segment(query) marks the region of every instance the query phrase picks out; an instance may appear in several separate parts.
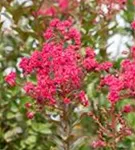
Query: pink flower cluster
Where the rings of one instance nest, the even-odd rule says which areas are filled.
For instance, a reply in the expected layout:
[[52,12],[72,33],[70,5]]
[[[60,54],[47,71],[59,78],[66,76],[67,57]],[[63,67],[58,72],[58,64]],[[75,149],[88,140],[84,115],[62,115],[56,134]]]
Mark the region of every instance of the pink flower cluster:
[[[45,16],[43,15],[50,16],[56,16],[57,12],[57,8],[53,5],[54,1],[52,4],[49,4],[52,6],[45,8],[44,7],[45,4],[43,4],[43,5],[36,13],[37,15],[41,15]],[[68,8],[69,4],[69,0],[59,0],[55,1],[58,3],[59,10],[62,12],[65,12]]]
[[[78,103],[79,102],[85,106],[89,105],[88,104],[88,100],[85,95],[85,93],[81,91],[82,80],[84,75],[83,70],[84,70],[83,63],[84,59],[80,52],[81,42],[81,36],[79,32],[72,25],[72,21],[70,20],[60,21],[59,19],[55,19],[50,22],[49,28],[43,34],[46,41],[43,46],[41,51],[34,51],[29,58],[27,57],[23,57],[19,65],[22,69],[25,76],[35,75],[36,79],[36,84],[29,81],[24,85],[24,89],[28,95],[34,98],[38,104],[54,105],[62,102],[63,103],[67,104],[71,103],[73,99]],[[90,52],[94,57],[94,52]]]
[[101,86],[106,85],[109,87],[109,91],[108,98],[112,104],[113,103],[114,103],[121,99],[125,97],[131,97],[135,96],[135,84],[134,86],[135,80],[135,48],[134,45],[131,49],[131,53],[133,58],[133,60],[127,59],[123,60],[121,64],[120,70],[116,75],[112,75],[110,74],[106,76],[101,80],[100,84]]
[[132,110],[132,106],[128,104],[129,105],[125,105],[123,109],[123,112],[126,113],[130,113]]
[[92,48],[88,47],[87,49],[86,47],[86,53],[85,58],[83,62],[83,65],[86,70],[89,71],[93,70],[98,71],[109,71],[110,67],[111,69],[113,65],[111,62],[105,62],[101,63],[97,62],[96,58],[94,57],[96,56],[94,50]]
[[14,72],[9,73],[5,78],[5,80],[11,87],[12,85],[12,87],[16,85],[16,73]]
[[[54,17],[55,15],[55,17],[59,15],[60,14],[67,14],[72,11],[74,11],[74,8],[78,8],[77,7],[79,3],[77,0],[56,0],[54,1],[46,2],[42,4],[41,8],[36,12],[34,14],[37,16],[49,16]],[[49,7],[48,5],[49,3]]]
[[[106,17],[112,17],[112,15],[124,8],[126,3],[127,3],[127,0],[98,0],[97,2],[99,9],[99,13],[103,15],[106,15]],[[106,8],[106,12],[105,10]]]
[[96,61],[95,56],[94,50],[90,48],[86,48],[86,56],[84,57],[86,57],[83,63],[84,66],[87,71],[90,71],[94,69],[98,66],[98,62]]
[[55,7],[51,7],[53,6],[50,7],[45,10],[41,10],[43,9],[37,11],[36,14],[37,16],[41,15],[42,16],[46,15],[49,16],[55,16],[56,15],[56,11]]
[[59,6],[62,10],[63,11],[64,11],[68,8],[69,4],[69,0],[59,0]]
[[135,19],[131,24],[132,29],[134,29],[135,31]]
[[[36,83],[28,81],[24,84],[24,89],[26,93],[34,99],[36,99],[37,104],[54,105],[62,102],[66,104],[70,104],[74,98],[74,102],[78,102],[85,106],[89,105],[88,104],[88,99],[85,94],[81,89],[83,82],[84,77],[87,72],[94,71],[108,71],[112,67],[112,63],[108,62],[98,63],[95,57],[96,56],[93,49],[88,47],[87,46],[85,56],[82,55],[80,50],[81,48],[81,37],[80,33],[77,29],[73,27],[71,19],[63,21],[61,21],[58,19],[53,19],[50,23],[49,27],[43,34],[45,39],[45,43],[44,43],[41,51],[36,50],[32,53],[30,57],[23,57],[19,65],[22,70],[25,76],[34,76],[36,79]],[[115,93],[116,89],[121,88],[121,83],[114,77],[111,76],[104,79],[104,84],[108,84],[108,86],[111,86],[112,92],[110,93],[111,101],[118,99],[118,90]],[[12,73],[5,77],[5,81],[9,83],[11,86],[15,85],[16,74],[12,72]],[[108,81],[109,80],[113,80],[112,82]],[[113,93],[113,99],[112,95]]]
[[96,69],[98,71],[104,71],[102,70],[106,71],[110,71],[108,70],[113,67],[113,64],[112,63],[108,61],[109,62],[105,62],[98,64],[98,65]]
[[[85,93],[82,89],[83,84],[83,80],[87,72],[96,71],[108,71],[112,67],[112,63],[108,62],[98,63],[95,58],[96,56],[92,48],[87,47],[85,55],[81,54],[81,35],[79,31],[75,28],[73,26],[72,20],[70,19],[62,21],[58,19],[53,19],[50,24],[47,30],[42,34],[45,39],[45,43],[44,41],[41,51],[36,50],[32,53],[30,57],[23,57],[20,62],[19,66],[23,71],[24,76],[28,76],[28,78],[31,76],[35,78],[34,82],[29,81],[29,80],[25,82],[23,88],[27,94],[31,97],[36,100],[36,104],[41,105],[47,105],[51,106],[58,105],[62,103],[67,105],[71,103],[79,103],[84,106],[88,106],[89,102],[87,97]],[[9,75],[5,77],[5,81],[9,83],[13,87],[15,84],[16,74],[12,72]],[[34,117],[34,113],[29,112],[29,107],[31,110],[31,104],[27,104],[26,107],[28,111],[27,115],[30,119]]]
[[123,88],[124,85],[122,81],[120,80],[119,79],[119,78],[113,75],[109,75],[105,76],[105,78],[101,80],[100,84],[101,86],[105,85],[109,86],[109,90],[108,99],[109,99],[111,103],[115,103],[116,102],[120,99],[119,94],[119,93]]
[[95,148],[101,148],[106,146],[105,142],[101,140],[96,140],[98,141],[93,141],[92,143],[92,147]]

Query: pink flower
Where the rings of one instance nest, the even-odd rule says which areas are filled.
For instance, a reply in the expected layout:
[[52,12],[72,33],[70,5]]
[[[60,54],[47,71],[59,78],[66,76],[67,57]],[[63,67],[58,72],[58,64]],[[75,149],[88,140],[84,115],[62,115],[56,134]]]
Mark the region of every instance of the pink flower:
[[105,62],[100,64],[99,64],[97,68],[95,69],[99,71],[105,70],[103,71],[108,71],[111,67],[112,69],[113,64],[110,62]]
[[97,61],[95,59],[87,58],[85,59],[84,60],[83,64],[84,68],[88,71],[91,71],[95,69],[98,65]]
[[26,93],[29,94],[33,92],[34,91],[34,87],[33,83],[29,82],[28,82],[26,83],[25,83],[24,87],[23,87]]
[[29,58],[23,57],[21,60],[21,61],[19,65],[20,68],[23,69],[23,70],[25,73],[29,73],[33,70],[32,69],[29,65]]
[[31,108],[32,104],[28,102],[25,104],[26,109],[27,108]]
[[14,72],[9,73],[5,78],[5,81],[11,86],[15,86],[16,82],[16,73]]
[[119,5],[120,4],[124,4],[122,5],[126,4],[127,0],[118,0]]
[[[84,106],[89,106],[89,101],[84,91],[81,91],[83,85],[82,83],[85,76],[86,71],[95,71],[99,64],[96,60],[95,55],[96,57],[94,50],[91,48],[86,48],[86,52],[85,56],[82,55],[81,50],[81,34],[77,29],[72,27],[72,20],[70,19],[62,21],[58,19],[53,19],[50,23],[48,29],[44,33],[45,40],[44,42],[40,51],[36,50],[29,56],[29,58],[23,57],[19,65],[22,69],[24,74],[30,79],[34,77],[34,82],[28,82],[24,83],[24,89],[27,95],[31,97],[35,100],[36,105],[43,106],[49,106],[53,107],[58,105],[62,102],[68,104],[75,103],[76,105],[81,104]],[[114,77],[110,77],[107,79],[105,79],[105,85],[109,86],[111,90],[116,89],[119,91],[121,88],[121,81]],[[106,70],[112,65],[108,62],[104,63],[106,64],[102,64],[102,68]],[[47,41],[46,39],[51,39]]]
[[86,56],[84,57],[88,58],[88,57],[92,59],[94,59],[96,55],[93,49],[89,47],[87,47],[86,50]]
[[132,46],[131,49],[131,53],[133,58],[135,59],[135,46]]
[[72,28],[69,29],[69,36],[68,34],[69,38],[73,39],[76,45],[79,46],[80,46],[81,42],[81,36],[80,32],[76,29],[72,27]]
[[26,115],[28,119],[33,119],[33,118],[35,114],[34,112],[27,112]]
[[101,86],[107,85],[109,87],[109,91],[108,98],[111,103],[116,103],[120,98],[120,92],[123,88],[124,90],[124,84],[122,80],[118,78],[113,75],[108,75],[102,79],[100,83]]
[[135,19],[131,24],[132,29],[134,29],[135,31]]
[[[78,58],[82,57],[80,52],[78,48],[75,46],[80,46],[81,42],[80,32],[74,28],[72,28],[72,22],[69,18],[69,20],[61,21],[57,19],[53,19],[55,20],[52,20],[49,27],[44,33],[45,38],[50,39],[48,38],[52,38],[52,40],[45,41],[41,50],[42,51],[34,51],[29,58],[22,58],[21,62],[20,63],[20,68],[22,68],[25,75],[29,75],[30,76],[34,75],[35,79],[36,79],[34,84],[30,82],[25,83],[24,89],[28,95],[35,99],[38,105],[53,105],[57,104],[57,99],[58,99],[57,95],[63,95],[66,97],[70,97],[70,95],[73,99],[75,98],[73,90],[74,91],[78,91],[81,86],[81,81],[83,77],[84,73],[83,72],[82,62]],[[64,99],[65,104],[70,102],[70,100],[68,99]],[[64,38],[64,37],[68,37],[68,40]],[[65,47],[65,43],[66,41],[67,43]],[[67,42],[69,40],[70,42]]]
[[56,27],[60,22],[60,20],[56,18],[54,19],[50,22],[50,27]]
[[[124,88],[128,90],[129,94],[132,95],[133,94],[134,95],[135,86],[134,85],[135,79],[134,75],[135,77],[135,63],[134,59],[133,61],[129,59],[124,60],[121,64],[122,70],[122,72],[120,76],[120,77],[124,85]],[[133,49],[135,48],[133,48],[132,51],[135,51]]]
[[119,93],[116,91],[112,91],[108,94],[108,98],[111,103],[116,103],[119,99]]
[[124,131],[127,136],[131,136],[133,132],[132,131],[131,129],[127,128],[126,127],[125,131]]
[[43,9],[37,11],[37,15],[40,16],[38,15],[45,16],[55,16],[56,14],[56,10],[53,6],[45,10],[41,10]]
[[79,94],[79,98],[81,103],[82,103],[83,106],[88,106],[89,105],[89,101],[84,91],[81,91]]
[[133,0],[133,4],[135,7],[135,0]]
[[48,28],[44,34],[43,33],[44,38],[48,40],[49,39],[53,37],[53,29],[52,28]]
[[93,149],[94,148],[98,148],[105,147],[106,146],[105,142],[101,140],[96,140],[98,141],[93,141],[92,144]]
[[55,105],[56,104],[56,100],[54,98],[50,98],[50,100],[49,104],[51,105]]
[[125,105],[123,109],[123,112],[128,113],[129,113],[133,110],[132,109],[131,105]]
[[123,68],[124,70],[128,68],[127,67],[131,65],[131,63],[129,59],[124,59],[121,63],[122,70]]
[[64,103],[66,104],[70,104],[71,100],[68,98],[64,98]]
[[68,7],[69,3],[69,0],[59,0],[59,7],[63,10],[61,11],[65,11]]
[[84,57],[83,64],[84,68],[88,71],[91,71],[95,69],[98,65],[98,64],[95,58],[95,53],[93,49],[89,47],[87,47],[86,50],[85,59]]

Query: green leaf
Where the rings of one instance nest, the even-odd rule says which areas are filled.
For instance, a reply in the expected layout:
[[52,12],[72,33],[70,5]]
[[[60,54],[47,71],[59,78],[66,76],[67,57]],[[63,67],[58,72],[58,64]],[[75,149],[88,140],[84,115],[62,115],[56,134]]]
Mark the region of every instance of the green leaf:
[[4,136],[4,139],[7,141],[5,142],[9,142],[15,139],[17,134],[23,133],[22,132],[22,128],[20,127],[17,127],[13,128],[13,129],[6,132]]
[[79,149],[83,144],[84,146],[86,142],[86,138],[88,137],[84,136],[79,138],[71,145],[71,150],[79,150]]
[[36,142],[37,139],[36,136],[32,135],[28,137],[25,142],[26,144],[31,145],[31,144]]
[[40,123],[33,123],[32,125],[32,129],[37,132],[44,134],[51,134],[52,133],[50,129],[51,125],[47,123],[46,124]]

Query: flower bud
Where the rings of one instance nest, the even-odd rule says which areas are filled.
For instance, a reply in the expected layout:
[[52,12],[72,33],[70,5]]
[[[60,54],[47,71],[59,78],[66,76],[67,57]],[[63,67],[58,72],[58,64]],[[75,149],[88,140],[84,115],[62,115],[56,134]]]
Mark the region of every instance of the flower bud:
[[33,118],[35,114],[34,112],[27,112],[26,116],[27,116],[28,119],[33,119]]

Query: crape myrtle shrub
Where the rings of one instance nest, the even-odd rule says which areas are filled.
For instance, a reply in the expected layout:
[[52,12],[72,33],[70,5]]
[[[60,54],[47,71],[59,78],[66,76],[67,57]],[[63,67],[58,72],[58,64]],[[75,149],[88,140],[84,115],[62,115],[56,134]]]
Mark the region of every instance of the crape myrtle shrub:
[[[11,22],[11,26],[6,28],[5,22],[1,20],[0,60],[1,64],[0,69],[0,86],[1,90],[0,99],[0,148],[17,150],[24,149],[29,150],[36,149],[43,150],[54,149],[71,150],[78,149],[82,150],[93,149],[134,149],[134,65],[135,49],[133,40],[132,44],[127,42],[127,48],[122,50],[121,55],[119,51],[117,52],[118,58],[111,59],[111,53],[107,53],[107,49],[112,43],[108,45],[108,39],[117,33],[122,36],[126,35],[133,39],[135,26],[134,19],[134,1],[115,0],[84,0],[78,1],[74,0],[42,1],[28,1],[21,3],[14,1],[0,1],[1,12],[1,16],[6,16]],[[120,16],[124,21],[125,26],[120,26],[116,16]],[[125,58],[120,58],[122,54]]]

